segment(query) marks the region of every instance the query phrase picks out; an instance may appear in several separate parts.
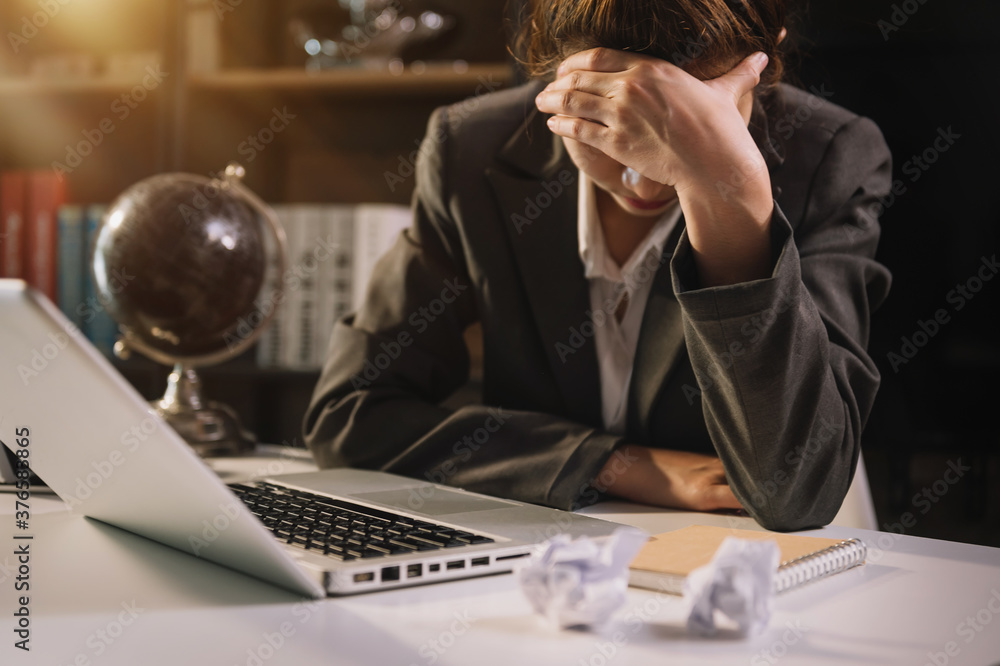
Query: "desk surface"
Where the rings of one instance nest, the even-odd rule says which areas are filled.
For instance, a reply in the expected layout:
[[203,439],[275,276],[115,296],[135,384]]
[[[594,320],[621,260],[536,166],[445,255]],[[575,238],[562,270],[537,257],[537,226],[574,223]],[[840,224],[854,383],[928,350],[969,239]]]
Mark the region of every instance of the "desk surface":
[[[505,575],[320,601],[304,600],[267,584],[106,525],[70,514],[58,500],[33,496],[30,586],[31,653],[14,648],[13,614],[17,607],[14,496],[0,493],[0,664],[247,665],[365,664],[411,666],[438,664],[557,664],[592,666],[667,663],[692,664],[885,664],[990,665],[1000,663],[1000,549],[837,527],[807,532],[840,538],[859,536],[871,546],[869,564],[778,597],[769,628],[757,637],[742,639],[727,635],[709,639],[691,637],[684,632],[680,598],[630,588],[627,603],[605,629],[589,632],[552,630],[531,612],[512,575]],[[664,511],[611,502],[592,507],[585,512],[659,533],[695,523],[755,528],[753,520],[710,514]],[[281,459],[284,473],[298,471],[299,460]],[[273,461],[244,462],[252,471]],[[240,474],[222,465],[223,476]]]

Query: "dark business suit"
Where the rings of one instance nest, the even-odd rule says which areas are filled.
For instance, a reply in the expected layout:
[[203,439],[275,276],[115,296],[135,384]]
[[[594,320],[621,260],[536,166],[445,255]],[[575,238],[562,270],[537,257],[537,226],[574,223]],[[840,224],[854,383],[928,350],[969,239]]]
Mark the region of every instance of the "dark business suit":
[[[871,205],[889,190],[891,157],[875,124],[796,89],[784,86],[755,105],[750,128],[768,163],[776,204],[772,221],[773,275],[766,280],[701,290],[682,219],[663,256],[644,315],[629,393],[625,437],[602,432],[600,386],[592,328],[602,317],[592,314],[577,241],[577,170],[534,106],[538,83],[478,98],[434,113],[418,161],[413,224],[376,268],[366,299],[357,314],[336,324],[328,357],[304,423],[308,442],[320,465],[370,467],[561,508],[576,508],[600,497],[590,482],[622,442],[719,454],[736,497],[763,526],[778,530],[827,524],[836,513],[852,480],[862,433],[880,378],[866,351],[870,311],[884,299],[889,285],[889,273],[873,259],[879,234]],[[436,405],[466,381],[469,361],[462,332],[477,319],[482,324],[484,348],[483,404],[452,411]],[[729,195],[741,184],[736,171],[731,181],[717,186]]]

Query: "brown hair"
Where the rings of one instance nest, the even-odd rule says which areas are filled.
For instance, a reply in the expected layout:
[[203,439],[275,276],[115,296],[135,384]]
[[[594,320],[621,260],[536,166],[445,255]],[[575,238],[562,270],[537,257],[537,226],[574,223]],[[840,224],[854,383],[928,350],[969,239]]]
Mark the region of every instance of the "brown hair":
[[717,76],[746,56],[757,51],[764,51],[771,59],[761,78],[761,84],[768,88],[780,81],[784,69],[783,56],[779,46],[780,35],[786,19],[785,0],[528,0],[513,42],[514,55],[531,77],[548,78],[553,74],[561,61],[575,52],[599,46],[644,54],[668,61],[702,78]]

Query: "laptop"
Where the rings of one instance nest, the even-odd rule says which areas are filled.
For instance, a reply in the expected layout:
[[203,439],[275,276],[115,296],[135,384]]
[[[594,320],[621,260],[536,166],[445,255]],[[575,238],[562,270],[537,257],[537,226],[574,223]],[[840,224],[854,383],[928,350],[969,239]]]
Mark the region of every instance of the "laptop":
[[517,560],[529,555],[537,544],[560,533],[602,539],[621,526],[600,519],[479,494],[380,472],[344,469],[276,476],[228,487],[50,301],[19,280],[0,280],[0,439],[9,449],[26,449],[32,471],[77,512],[310,597],[352,594],[512,571]]

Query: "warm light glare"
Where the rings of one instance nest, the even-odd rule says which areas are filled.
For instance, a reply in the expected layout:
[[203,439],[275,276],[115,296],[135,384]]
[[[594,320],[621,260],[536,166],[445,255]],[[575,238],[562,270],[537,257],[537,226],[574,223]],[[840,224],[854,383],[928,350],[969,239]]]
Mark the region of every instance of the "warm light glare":
[[216,243],[219,243],[229,250],[233,250],[236,245],[235,238],[231,235],[229,225],[223,221],[217,220],[210,220],[206,226],[206,230],[209,240]]
[[118,229],[124,220],[125,214],[123,210],[119,209],[113,212],[108,218],[107,223],[108,227],[113,230]]

